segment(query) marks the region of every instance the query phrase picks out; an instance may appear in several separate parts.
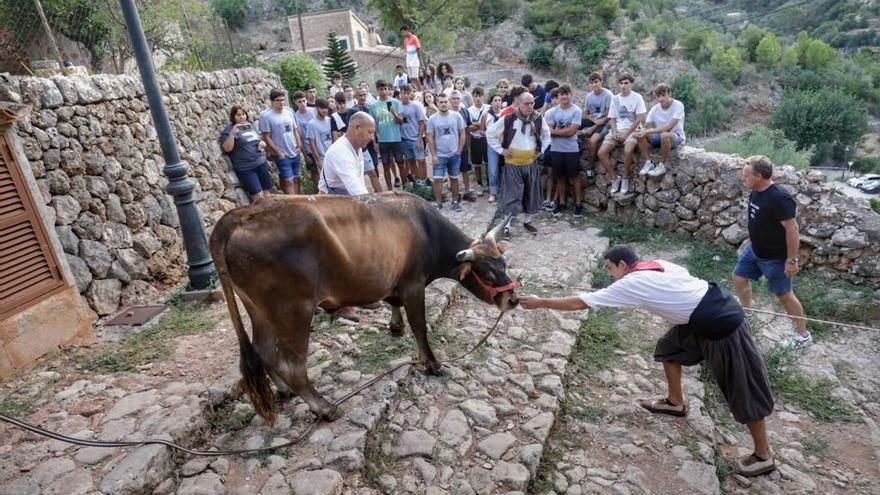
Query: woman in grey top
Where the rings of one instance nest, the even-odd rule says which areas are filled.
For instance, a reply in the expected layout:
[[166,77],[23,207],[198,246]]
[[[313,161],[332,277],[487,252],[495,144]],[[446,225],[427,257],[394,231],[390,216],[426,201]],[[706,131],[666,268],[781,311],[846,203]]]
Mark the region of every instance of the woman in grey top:
[[220,134],[219,141],[223,153],[228,156],[233,166],[233,170],[243,188],[253,197],[260,196],[272,189],[273,181],[269,173],[267,160],[263,152],[264,145],[259,132],[249,120],[247,112],[241,106],[235,105],[230,110],[229,116],[230,122]]

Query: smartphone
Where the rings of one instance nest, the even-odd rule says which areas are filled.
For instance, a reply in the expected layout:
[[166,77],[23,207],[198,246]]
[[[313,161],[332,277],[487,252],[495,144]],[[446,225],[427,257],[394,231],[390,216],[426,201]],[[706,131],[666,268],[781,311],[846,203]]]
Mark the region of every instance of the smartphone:
[[392,106],[393,106],[391,101],[388,101],[387,104],[387,108],[390,112],[392,110]]
[[243,132],[250,131],[254,128],[252,126],[249,122],[244,124],[240,124],[237,126],[239,130],[239,132]]

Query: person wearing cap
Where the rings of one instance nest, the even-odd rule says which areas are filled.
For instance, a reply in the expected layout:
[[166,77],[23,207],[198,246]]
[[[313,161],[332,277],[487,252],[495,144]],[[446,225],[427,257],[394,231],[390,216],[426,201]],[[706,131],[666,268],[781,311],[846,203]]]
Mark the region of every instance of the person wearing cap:
[[654,353],[654,360],[663,364],[668,389],[665,397],[641,402],[641,406],[652,413],[683,417],[689,413],[683,394],[681,379],[683,366],[690,366],[705,362],[726,400],[735,420],[746,425],[752,437],[755,449],[752,454],[737,460],[736,471],[743,476],[756,476],[773,471],[776,467],[769,446],[765,419],[772,413],[774,404],[766,368],[754,340],[742,307],[731,294],[714,283],[694,277],[685,268],[667,261],[641,261],[630,246],[614,246],[603,254],[604,267],[616,282],[601,290],[560,298],[546,298],[519,294],[520,307],[528,310],[542,308],[569,311],[607,308],[640,307],[671,322],[674,326],[658,340]]

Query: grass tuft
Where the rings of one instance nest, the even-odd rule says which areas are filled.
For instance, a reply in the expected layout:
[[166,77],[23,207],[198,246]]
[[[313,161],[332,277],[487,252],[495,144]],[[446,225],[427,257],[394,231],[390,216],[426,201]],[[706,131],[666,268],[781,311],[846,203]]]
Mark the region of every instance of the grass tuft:
[[852,406],[831,394],[836,385],[830,380],[824,379],[813,382],[803,375],[803,371],[796,366],[797,358],[793,350],[782,346],[777,346],[762,355],[763,356],[772,388],[774,392],[796,403],[814,415],[817,419],[827,422],[848,422],[855,421],[858,417]]
[[615,357],[614,350],[622,348],[623,340],[615,325],[613,313],[608,311],[591,311],[587,319],[581,324],[572,360],[578,367],[580,373],[587,373],[598,370],[605,369],[611,364]]
[[207,304],[194,304],[172,303],[164,315],[153,325],[121,342],[110,345],[96,351],[86,353],[77,359],[78,367],[83,370],[104,373],[114,373],[134,371],[144,364],[164,359],[173,354],[172,343],[175,337],[201,333],[212,330],[217,320],[207,314]]
[[16,418],[24,418],[32,414],[35,409],[34,403],[30,400],[24,399],[16,399],[8,398],[6,399],[0,400],[0,414]]
[[800,442],[803,448],[805,454],[823,458],[826,454],[830,445],[827,437],[819,435],[812,435],[800,438]]

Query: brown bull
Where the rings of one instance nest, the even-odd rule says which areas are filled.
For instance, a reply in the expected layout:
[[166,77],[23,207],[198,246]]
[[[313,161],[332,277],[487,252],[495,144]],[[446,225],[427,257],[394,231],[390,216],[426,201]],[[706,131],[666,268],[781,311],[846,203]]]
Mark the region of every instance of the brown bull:
[[[257,413],[272,423],[277,409],[268,377],[272,378],[280,393],[297,393],[319,417],[336,418],[338,408],[319,395],[309,382],[306,363],[311,321],[317,306],[329,311],[386,300],[392,307],[391,330],[398,335],[402,330],[401,306],[405,311],[417,343],[421,360],[429,373],[439,373],[441,366],[431,351],[426,334],[425,309],[425,287],[437,278],[454,278],[481,300],[505,310],[516,307],[515,283],[507,276],[502,246],[494,241],[500,225],[474,242],[424,200],[410,194],[388,193],[357,197],[327,196],[282,196],[260,199],[256,204],[227,212],[217,223],[211,237],[211,251],[239,343],[243,390],[249,395]],[[234,297],[237,293],[252,321],[253,345],[246,334]]]

